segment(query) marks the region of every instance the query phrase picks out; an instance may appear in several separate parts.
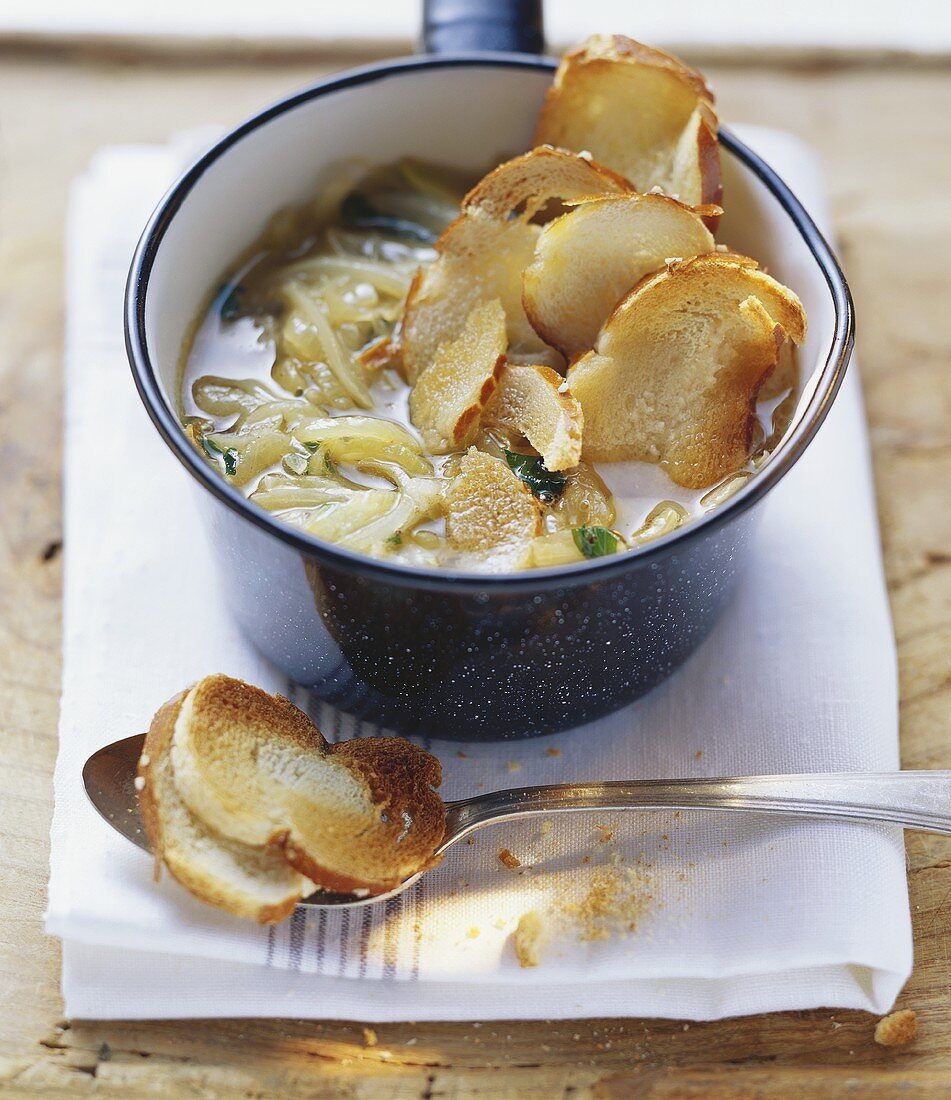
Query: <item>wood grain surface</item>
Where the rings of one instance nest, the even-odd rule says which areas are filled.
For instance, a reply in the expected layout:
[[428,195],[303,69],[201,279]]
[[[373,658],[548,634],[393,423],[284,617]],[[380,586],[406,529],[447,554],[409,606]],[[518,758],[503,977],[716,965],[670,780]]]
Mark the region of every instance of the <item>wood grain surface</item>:
[[[951,1094],[951,840],[910,835],[908,857],[916,952],[916,970],[898,1004],[919,1014],[919,1040],[906,1050],[889,1051],[873,1043],[874,1018],[861,1012],[801,1011],[694,1025],[652,1020],[378,1025],[376,1045],[367,1045],[362,1026],[347,1022],[255,1021],[124,1023],[62,1020],[58,945],[42,933],[60,672],[62,235],[68,185],[102,143],[164,140],[177,129],[207,122],[232,124],[263,103],[335,66],[325,57],[260,58],[8,48],[0,54],[0,1095],[247,1097],[750,1097],[838,1095],[912,1097]],[[818,147],[826,167],[841,252],[857,301],[859,351],[871,426],[885,557],[901,665],[903,762],[908,768],[951,767],[951,205],[951,72],[942,65],[807,66],[791,62],[782,67],[720,66],[710,71],[726,118],[767,123],[794,131]]]

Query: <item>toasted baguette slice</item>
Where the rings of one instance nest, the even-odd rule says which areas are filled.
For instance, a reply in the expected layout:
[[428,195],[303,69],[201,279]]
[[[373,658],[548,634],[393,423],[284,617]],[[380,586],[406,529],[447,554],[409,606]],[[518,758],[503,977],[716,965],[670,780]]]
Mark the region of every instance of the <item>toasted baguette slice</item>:
[[[719,204],[722,193],[717,121],[712,94],[700,74],[673,56],[619,35],[595,35],[563,58],[543,104],[534,137],[535,144],[547,143],[567,149],[590,151],[596,161],[620,173],[643,193],[656,187],[690,205]],[[716,214],[707,216],[715,226]]]
[[526,223],[554,200],[569,202],[593,195],[631,193],[635,188],[627,179],[594,160],[589,153],[574,152],[537,142],[536,148],[499,165],[475,185],[463,200],[462,209],[467,213],[475,212],[499,220],[517,219]]
[[546,347],[525,316],[521,301],[523,269],[532,261],[540,227],[520,222],[500,222],[486,217],[463,215],[449,226],[437,242],[438,259],[427,268],[421,268],[410,287],[404,312],[402,330],[402,361],[407,381],[412,385],[434,361],[440,345],[458,338],[473,310],[492,300],[499,300],[505,313],[508,344],[532,354],[543,353]]
[[695,210],[664,196],[630,194],[585,200],[543,228],[536,245],[534,259],[523,275],[523,307],[533,327],[546,342],[557,348],[569,362],[592,347],[602,326],[623,295],[633,288],[643,277],[663,267],[669,258],[686,258],[714,251],[714,239]]
[[540,454],[548,471],[561,471],[577,466],[581,458],[583,427],[583,415],[580,404],[567,390],[562,376],[550,368],[540,365],[507,363],[504,369],[499,387],[484,417],[515,430],[525,437]]
[[484,562],[500,572],[531,563],[531,541],[540,530],[540,511],[529,489],[500,459],[471,447],[462,460],[458,474],[452,480],[446,494],[446,530],[450,546]]
[[[400,739],[366,741],[365,747],[348,749],[329,745],[306,715],[284,699],[225,676],[209,676],[194,686],[184,699],[175,723],[172,756],[176,785],[190,811],[223,835],[243,843],[280,845],[289,864],[315,883],[329,890],[383,892],[432,862],[444,825],[444,804],[432,788],[441,780],[438,762],[418,747]],[[392,782],[381,787],[375,778],[390,773]],[[409,784],[406,776],[420,777]]]
[[522,273],[532,260],[540,228],[529,220],[552,200],[571,200],[592,194],[615,193],[630,189],[618,176],[573,153],[545,148],[517,157],[493,170],[464,198],[461,216],[448,227],[436,243],[437,261],[418,273],[408,293],[402,325],[402,350],[404,371],[410,384],[431,364],[440,345],[459,336],[468,317],[477,305],[498,298],[505,312],[509,345],[519,353],[549,357],[552,365],[560,363],[560,357],[542,341],[529,322],[522,306]]
[[433,453],[446,453],[467,447],[474,439],[481,415],[495,393],[503,371],[508,340],[505,313],[498,298],[474,307],[459,338],[443,343],[437,350],[433,362],[419,376],[411,392],[409,403],[411,420],[420,431],[427,448]]
[[585,419],[584,456],[592,461],[637,460],[662,463],[675,483],[692,489],[710,486],[743,465],[748,457],[758,393],[775,364],[784,337],[800,344],[807,322],[799,299],[746,258],[714,253],[676,264],[644,281],[623,299],[600,333],[595,350],[578,360],[568,374],[569,387],[583,408]]
[[156,861],[156,874],[162,862],[182,885],[201,900],[243,918],[269,924],[288,917],[299,900],[314,890],[313,884],[292,868],[278,846],[251,847],[217,835],[187,808],[176,788],[170,753],[174,728],[186,693],[181,693],[158,710],[147,734],[138,769],[140,787],[138,798],[143,825]]

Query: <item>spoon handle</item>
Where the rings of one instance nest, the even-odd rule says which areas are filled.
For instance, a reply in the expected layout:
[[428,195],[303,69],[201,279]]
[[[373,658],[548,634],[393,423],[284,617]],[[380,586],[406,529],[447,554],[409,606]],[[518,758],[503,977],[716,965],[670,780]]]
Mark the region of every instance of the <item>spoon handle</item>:
[[448,804],[445,848],[469,832],[489,823],[540,814],[589,810],[656,809],[711,809],[891,823],[918,830],[951,835],[951,771],[907,771],[896,773],[792,774],[726,778],[629,781],[541,786],[503,790]]

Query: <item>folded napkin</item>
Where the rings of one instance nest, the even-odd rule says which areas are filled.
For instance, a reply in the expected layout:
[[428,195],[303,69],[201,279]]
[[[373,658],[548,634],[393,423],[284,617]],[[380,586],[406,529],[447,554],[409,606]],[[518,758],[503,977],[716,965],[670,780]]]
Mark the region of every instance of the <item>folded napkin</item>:
[[[885,827],[692,813],[578,815],[484,830],[406,894],[377,907],[335,913],[301,909],[279,928],[254,927],[200,904],[167,876],[154,885],[151,859],[110,830],[87,801],[79,777],[84,758],[98,746],[144,728],[163,699],[206,672],[223,671],[291,695],[334,740],[378,731],[304,697],[240,638],[218,596],[212,552],[196,513],[189,479],[156,436],[134,391],[121,342],[121,297],[129,257],[146,215],[183,160],[188,141],[165,147],[121,147],[101,151],[72,193],[68,247],[64,676],[47,929],[63,939],[63,992],[71,1017],[295,1016],[374,1020],[655,1015],[690,1019],[821,1006],[887,1010],[911,970],[911,939],[901,831]],[[766,503],[753,566],[714,635],[676,675],[642,701],[585,728],[519,744],[431,744],[444,763],[447,798],[514,785],[582,780],[837,770],[888,770],[898,767],[895,656],[883,580],[860,390],[854,369],[814,446]],[[786,135],[749,128],[743,135],[774,165],[820,219],[826,210],[812,154]],[[520,915],[538,911],[549,934],[538,968],[520,969],[511,942]],[[522,863],[509,869],[498,858],[503,846]]]

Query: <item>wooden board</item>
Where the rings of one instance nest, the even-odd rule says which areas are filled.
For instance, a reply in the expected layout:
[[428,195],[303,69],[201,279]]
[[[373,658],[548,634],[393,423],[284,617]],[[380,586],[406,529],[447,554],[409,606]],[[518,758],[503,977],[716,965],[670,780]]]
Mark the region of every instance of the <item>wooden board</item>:
[[[102,143],[163,140],[178,129],[207,122],[233,123],[261,104],[327,70],[328,60],[117,54],[0,49],[0,578],[0,1094],[131,1096],[157,1095],[287,1097],[702,1097],[852,1094],[875,1097],[947,1094],[951,1086],[951,840],[910,836],[908,852],[917,970],[898,1004],[918,1011],[920,1039],[904,1052],[889,1052],[873,1043],[874,1018],[861,1012],[795,1012],[698,1025],[649,1020],[377,1026],[377,1045],[368,1046],[361,1026],[345,1022],[251,1021],[108,1023],[62,1021],[57,943],[42,934],[60,671],[62,236],[67,185]],[[711,72],[725,116],[793,129],[818,148],[826,165],[842,255],[855,293],[888,577],[901,663],[903,760],[906,767],[951,767],[951,230],[951,75],[944,67],[722,67]]]

